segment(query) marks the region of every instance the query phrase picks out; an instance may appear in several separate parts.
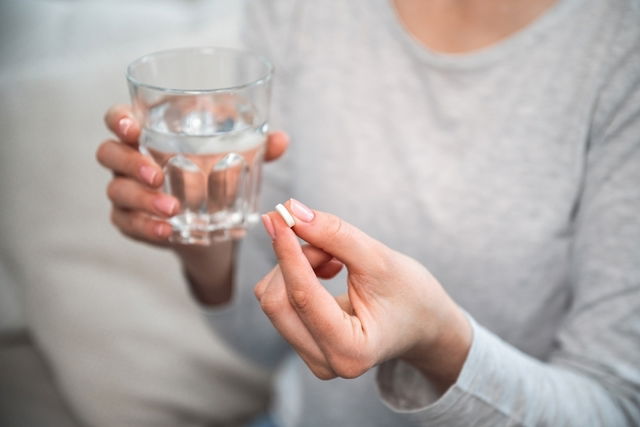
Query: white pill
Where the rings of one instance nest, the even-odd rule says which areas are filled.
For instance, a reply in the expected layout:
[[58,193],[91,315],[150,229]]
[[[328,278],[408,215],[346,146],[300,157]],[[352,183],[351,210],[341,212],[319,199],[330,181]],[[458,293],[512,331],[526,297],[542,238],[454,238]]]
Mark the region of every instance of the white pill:
[[295,220],[294,218],[285,207],[285,206],[281,204],[277,204],[275,208],[277,212],[278,212],[285,222],[289,227],[293,227],[295,224]]

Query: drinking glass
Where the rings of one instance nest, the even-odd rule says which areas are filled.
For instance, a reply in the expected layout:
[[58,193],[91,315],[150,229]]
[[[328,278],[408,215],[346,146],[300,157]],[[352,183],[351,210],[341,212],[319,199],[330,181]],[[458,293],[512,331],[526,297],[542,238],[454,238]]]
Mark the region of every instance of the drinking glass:
[[139,148],[141,152],[151,157],[165,172],[164,191],[176,197],[180,203],[180,211],[169,219],[174,231],[171,240],[183,244],[209,244],[213,240],[223,240],[242,237],[248,226],[258,220],[258,200],[268,121],[270,90],[273,71],[272,65],[262,57],[246,51],[223,48],[203,47],[168,50],[146,55],[132,62],[127,68],[127,77],[134,113],[142,125]]

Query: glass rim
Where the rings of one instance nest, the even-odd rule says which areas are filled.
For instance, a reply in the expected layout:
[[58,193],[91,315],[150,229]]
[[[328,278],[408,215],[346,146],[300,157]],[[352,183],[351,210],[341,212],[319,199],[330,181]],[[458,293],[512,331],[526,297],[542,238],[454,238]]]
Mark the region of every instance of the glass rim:
[[[273,64],[264,56],[248,50],[225,47],[204,46],[200,47],[185,47],[161,50],[152,52],[144,55],[134,60],[127,66],[126,73],[126,77],[129,82],[137,87],[140,87],[165,93],[191,95],[234,91],[265,83],[271,80],[274,70]],[[202,53],[220,51],[252,57],[256,59],[266,67],[266,72],[261,76],[246,83],[217,88],[203,89],[185,89],[169,88],[155,85],[143,82],[133,76],[133,69],[155,57],[162,55],[191,51]]]

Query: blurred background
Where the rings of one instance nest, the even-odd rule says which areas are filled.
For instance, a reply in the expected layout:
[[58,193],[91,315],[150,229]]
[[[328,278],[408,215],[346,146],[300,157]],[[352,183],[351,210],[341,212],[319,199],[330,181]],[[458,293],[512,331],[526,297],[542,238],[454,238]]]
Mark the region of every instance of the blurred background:
[[146,53],[167,48],[198,45],[238,46],[243,1],[233,0],[1,0],[0,5],[0,253],[0,426],[184,426],[241,425],[267,404],[268,376],[222,345],[209,328],[185,287],[172,254],[128,241],[111,226],[105,189],[110,176],[95,160],[96,146],[109,136],[101,119],[109,105],[129,102],[124,73],[127,63]]

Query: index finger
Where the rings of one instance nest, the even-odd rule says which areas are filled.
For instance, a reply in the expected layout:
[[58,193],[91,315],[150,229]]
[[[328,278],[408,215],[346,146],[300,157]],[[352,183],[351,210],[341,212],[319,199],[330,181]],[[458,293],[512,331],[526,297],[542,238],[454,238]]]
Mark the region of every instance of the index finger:
[[120,104],[122,105],[115,105],[109,108],[104,117],[105,122],[108,128],[122,141],[131,145],[137,145],[140,134],[140,125],[134,116],[130,106]]
[[383,265],[385,249],[384,245],[348,222],[335,215],[311,209],[294,199],[289,199],[283,206],[293,215],[295,224],[293,230],[296,235],[310,244],[321,249],[334,256],[352,271],[370,270],[372,266]]
[[359,322],[358,319],[345,313],[335,299],[321,284],[318,280],[312,266],[304,253],[295,233],[289,228],[278,214],[273,212],[269,214],[273,224],[275,237],[273,241],[273,246],[280,266],[291,304],[306,327],[323,350],[346,343],[353,342],[353,322]]

